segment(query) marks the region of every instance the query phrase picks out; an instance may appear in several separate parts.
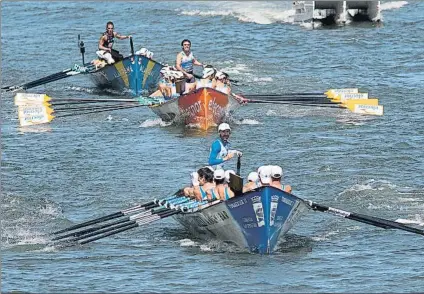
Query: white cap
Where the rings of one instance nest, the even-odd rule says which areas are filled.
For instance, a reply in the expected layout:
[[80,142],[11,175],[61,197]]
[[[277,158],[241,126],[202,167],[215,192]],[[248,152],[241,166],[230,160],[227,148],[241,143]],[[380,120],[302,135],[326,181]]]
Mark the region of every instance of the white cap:
[[223,169],[218,169],[214,171],[214,179],[219,180],[221,180],[225,178],[225,173]]
[[149,52],[147,48],[141,48],[140,50],[136,52],[136,54],[146,56],[147,53]]
[[208,77],[214,74],[215,72],[216,71],[212,68],[211,68],[207,67],[209,68],[204,68],[203,73],[202,79],[203,77],[203,79]]
[[215,76],[216,78],[220,79],[225,78],[226,75],[222,72],[220,71],[218,71]]
[[259,177],[260,179],[263,184],[270,184],[271,182],[271,166],[263,166],[259,168]]
[[281,178],[283,176],[283,172],[281,167],[279,166],[272,166],[271,170],[271,174],[272,178]]
[[230,174],[234,174],[235,176],[235,174],[234,170],[228,170],[226,171],[225,172],[225,179],[228,184],[230,180]]
[[230,124],[225,123],[221,123],[218,127],[218,132],[228,130],[232,131],[231,130],[231,129],[229,125]]
[[257,172],[252,172],[250,173],[249,173],[248,177],[248,181],[253,182],[257,181],[259,178],[259,176]]

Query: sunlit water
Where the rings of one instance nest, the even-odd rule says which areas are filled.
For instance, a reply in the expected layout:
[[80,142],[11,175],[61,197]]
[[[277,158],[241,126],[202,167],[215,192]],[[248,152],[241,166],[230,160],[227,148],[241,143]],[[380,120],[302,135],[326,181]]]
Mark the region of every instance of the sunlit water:
[[[420,220],[424,214],[423,147],[424,140],[422,106],[424,77],[422,28],[424,21],[422,2],[382,2],[383,24],[353,23],[344,27],[322,27],[316,30],[291,23],[291,2],[127,2],[108,3],[96,2],[2,2],[2,85],[28,82],[82,62],[76,42],[79,33],[86,44],[86,60],[93,59],[98,40],[107,20],[114,20],[117,32],[134,35],[135,48],[148,47],[159,61],[173,63],[182,38],[190,38],[197,58],[228,72],[232,78],[243,82],[233,91],[243,93],[322,92],[329,88],[358,87],[378,98],[385,109],[384,117],[360,116],[344,110],[280,105],[246,105],[232,116],[232,144],[243,152],[241,172],[243,176],[264,163],[283,165],[285,181],[293,185],[295,195],[335,207],[391,219]],[[422,266],[423,237],[399,231],[388,231],[317,212],[308,213],[281,243],[274,255],[264,256],[247,253],[232,245],[213,240],[203,241],[196,239],[170,218],[83,246],[61,248],[49,245],[49,233],[72,224],[114,212],[157,197],[163,198],[189,182],[189,172],[206,163],[209,147],[216,136],[215,130],[205,131],[165,124],[149,110],[141,108],[56,119],[50,124],[27,128],[19,128],[12,94],[3,94],[2,99],[2,224],[2,291],[61,292],[386,292],[423,291],[424,273]],[[76,76],[30,90],[57,98],[115,97],[120,94],[99,92],[86,77]],[[129,53],[128,40],[117,41],[116,47],[124,53]]]

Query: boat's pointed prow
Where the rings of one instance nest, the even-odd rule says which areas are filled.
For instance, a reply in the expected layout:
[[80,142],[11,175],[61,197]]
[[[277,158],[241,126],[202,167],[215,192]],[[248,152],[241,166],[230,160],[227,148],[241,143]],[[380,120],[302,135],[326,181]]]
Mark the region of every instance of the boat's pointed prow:
[[264,254],[273,252],[281,236],[288,232],[301,214],[306,208],[302,200],[293,195],[287,193],[272,187],[264,187],[256,191],[248,193],[239,198],[234,198],[227,201],[227,206],[231,215],[240,227],[250,251]]

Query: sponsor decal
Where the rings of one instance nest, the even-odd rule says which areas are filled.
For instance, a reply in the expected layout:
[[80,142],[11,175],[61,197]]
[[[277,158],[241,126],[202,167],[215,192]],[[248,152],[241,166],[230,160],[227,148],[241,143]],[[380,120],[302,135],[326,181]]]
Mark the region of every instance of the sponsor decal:
[[261,196],[255,196],[251,198],[253,204],[253,208],[256,216],[258,227],[261,227],[265,225],[264,216],[263,206],[261,200]]

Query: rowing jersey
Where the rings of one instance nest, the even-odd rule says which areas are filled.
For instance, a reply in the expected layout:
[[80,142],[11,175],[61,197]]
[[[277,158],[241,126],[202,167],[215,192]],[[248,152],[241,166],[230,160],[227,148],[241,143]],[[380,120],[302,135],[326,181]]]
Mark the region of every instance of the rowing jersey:
[[[207,191],[203,189],[204,188],[200,186],[199,188],[201,195],[202,201],[206,200],[206,201],[208,200],[207,195]],[[211,191],[212,197],[210,198],[213,200],[211,201],[219,199],[216,196],[214,189],[214,187],[210,188],[209,191]]]
[[181,66],[184,71],[188,73],[192,73],[193,71],[193,63],[194,57],[192,52],[187,56],[184,51],[181,51],[180,53],[182,57],[181,62]]
[[104,32],[103,35],[107,37],[107,40],[103,42],[103,46],[111,49],[113,47],[114,41],[114,33],[111,35],[108,34],[108,32]]
[[230,144],[228,141],[224,143],[220,140],[222,139],[216,139],[212,144],[211,149],[210,147],[210,152],[208,164],[214,167],[215,169],[219,169],[219,168],[223,169],[224,163],[223,165],[224,162],[223,157],[224,159],[227,155],[230,148]]

